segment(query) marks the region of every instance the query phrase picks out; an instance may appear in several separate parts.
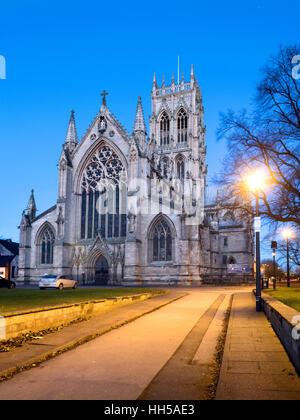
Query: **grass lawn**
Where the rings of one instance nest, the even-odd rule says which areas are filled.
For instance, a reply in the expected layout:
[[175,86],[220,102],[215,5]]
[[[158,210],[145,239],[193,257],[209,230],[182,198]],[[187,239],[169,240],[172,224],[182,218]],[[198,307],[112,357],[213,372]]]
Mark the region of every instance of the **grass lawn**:
[[264,291],[273,297],[281,301],[285,304],[295,309],[300,312],[300,287],[294,287],[290,288],[285,287],[281,288],[278,288],[275,292],[271,289],[269,289]]
[[110,289],[92,288],[90,289],[66,289],[61,291],[48,289],[49,290],[38,290],[40,289],[25,290],[11,289],[13,290],[4,289],[0,289],[0,313],[10,312],[36,308],[74,303],[111,297],[122,296],[154,291],[158,289],[129,288],[127,289]]

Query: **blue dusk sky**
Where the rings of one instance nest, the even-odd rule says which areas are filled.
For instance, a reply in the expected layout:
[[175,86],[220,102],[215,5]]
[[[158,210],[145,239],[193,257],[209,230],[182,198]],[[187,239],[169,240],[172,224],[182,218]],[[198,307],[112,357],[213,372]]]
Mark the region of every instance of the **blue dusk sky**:
[[71,110],[74,109],[79,139],[83,135],[96,115],[101,104],[101,91],[108,90],[107,105],[128,131],[132,132],[138,96],[142,97],[147,126],[150,113],[150,95],[154,71],[160,86],[163,75],[169,84],[173,71],[177,76],[177,57],[180,56],[180,72],[184,72],[185,80],[189,80],[191,64],[193,63],[196,77],[202,90],[205,113],[208,173],[208,183],[219,169],[226,148],[224,143],[216,141],[219,113],[229,108],[236,110],[248,107],[254,95],[260,69],[280,45],[293,44],[299,40],[300,2],[291,0],[286,2],[276,0],[216,1],[117,1],[106,2],[89,0],[81,1],[0,0],[0,53],[6,60],[6,80],[0,80],[1,201],[0,212],[0,236],[18,241],[20,216],[27,204],[31,189],[34,188],[38,212],[43,211],[55,204],[57,197],[57,164],[66,132]]

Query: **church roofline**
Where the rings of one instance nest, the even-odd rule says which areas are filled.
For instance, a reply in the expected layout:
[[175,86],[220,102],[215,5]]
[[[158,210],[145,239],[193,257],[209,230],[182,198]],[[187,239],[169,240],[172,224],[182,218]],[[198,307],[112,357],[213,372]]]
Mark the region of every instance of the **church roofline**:
[[31,222],[34,222],[38,220],[43,217],[49,213],[50,213],[55,210],[57,206],[55,205],[51,207],[40,214],[34,218]]
[[132,138],[133,138],[122,125],[120,122],[110,110],[109,110],[106,105],[105,110],[102,111],[100,110],[95,117],[86,131],[81,138],[79,143],[75,150],[74,149],[74,153],[77,153],[81,147],[83,143],[83,140],[87,138],[91,132],[96,121],[100,116],[104,113],[107,118],[112,122],[119,131],[122,136],[127,140],[128,144],[131,144]]

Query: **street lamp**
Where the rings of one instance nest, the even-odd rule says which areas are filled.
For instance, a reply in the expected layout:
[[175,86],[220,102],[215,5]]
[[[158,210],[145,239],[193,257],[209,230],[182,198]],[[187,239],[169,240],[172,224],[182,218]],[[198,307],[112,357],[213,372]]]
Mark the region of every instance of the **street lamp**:
[[256,213],[254,219],[254,228],[256,236],[256,311],[259,312],[261,311],[261,279],[260,256],[260,240],[261,220],[259,212],[259,200],[258,193],[264,189],[266,177],[264,173],[261,169],[256,169],[246,177],[246,184],[251,192],[254,194],[256,201]]
[[291,229],[287,228],[282,231],[282,234],[285,239],[286,239],[287,251],[287,287],[290,287],[290,275],[289,258],[289,237],[290,239],[293,235],[293,233]]
[[276,290],[276,264],[275,260],[276,254],[277,245],[277,241],[272,241],[271,244],[273,260],[273,277],[274,275],[273,282],[273,289]]

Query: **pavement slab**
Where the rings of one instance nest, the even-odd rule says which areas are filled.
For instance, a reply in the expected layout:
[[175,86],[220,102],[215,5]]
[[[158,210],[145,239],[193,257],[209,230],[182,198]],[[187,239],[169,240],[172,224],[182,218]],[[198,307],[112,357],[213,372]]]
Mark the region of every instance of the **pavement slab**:
[[216,400],[300,400],[300,379],[288,357],[286,352],[263,312],[256,312],[255,298],[252,293],[236,293],[233,298],[232,308],[228,328],[222,364],[216,396]]
[[[206,391],[210,381],[210,377],[209,362],[212,361],[218,333],[215,338],[213,347],[209,341],[206,342],[207,350],[210,351],[210,357],[206,353],[206,347],[201,346],[211,324],[214,319],[217,319],[218,309],[224,300],[224,295],[219,295],[217,298],[201,317],[176,351],[139,397],[140,400],[200,400],[206,398]],[[203,362],[205,363],[195,363],[195,354],[197,354],[200,346],[205,356]],[[199,359],[200,355],[196,357]]]

